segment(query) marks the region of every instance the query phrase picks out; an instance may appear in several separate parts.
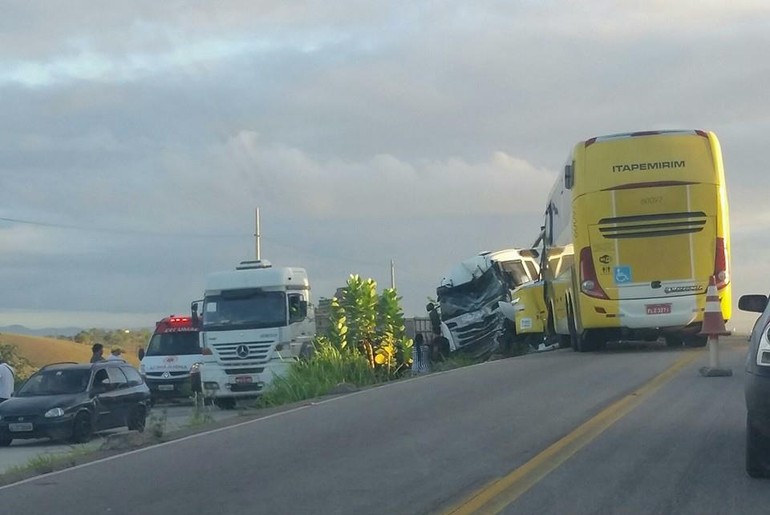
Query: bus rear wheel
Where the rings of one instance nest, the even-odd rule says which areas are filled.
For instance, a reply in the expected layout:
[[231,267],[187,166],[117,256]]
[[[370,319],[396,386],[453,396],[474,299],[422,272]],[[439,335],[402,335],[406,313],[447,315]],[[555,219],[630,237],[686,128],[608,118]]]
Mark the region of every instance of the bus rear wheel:
[[595,330],[584,330],[578,339],[578,352],[590,352],[602,349],[605,346],[606,342],[603,331],[594,329]]
[[683,342],[683,337],[679,334],[675,334],[671,333],[664,336],[667,347],[677,348],[682,346]]
[[704,336],[695,334],[693,335],[688,335],[684,340],[685,346],[692,348],[696,348],[705,347],[707,343],[707,336]]

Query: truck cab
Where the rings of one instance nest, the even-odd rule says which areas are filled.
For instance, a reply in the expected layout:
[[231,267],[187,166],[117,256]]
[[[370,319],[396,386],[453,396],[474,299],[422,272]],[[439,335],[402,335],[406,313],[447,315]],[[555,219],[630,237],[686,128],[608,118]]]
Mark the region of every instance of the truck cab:
[[284,376],[299,357],[310,355],[315,331],[314,310],[310,300],[310,286],[305,269],[294,267],[274,267],[268,261],[244,261],[233,270],[214,273],[207,278],[201,309],[201,339],[203,358],[199,369],[204,397],[225,409],[233,408],[237,399],[256,397],[278,376]]
[[535,281],[539,275],[538,252],[534,249],[506,249],[494,252],[485,252],[463,261],[451,269],[443,279],[437,289],[442,335],[448,342],[448,350],[465,352],[477,357],[487,356],[501,348],[507,347],[515,336],[515,329],[500,310],[500,303],[510,303],[512,291],[524,284]]
[[158,321],[141,359],[140,370],[151,392],[153,402],[162,399],[185,399],[191,397],[191,385],[190,372],[194,365],[202,360],[202,356],[199,339],[200,327],[196,320],[187,315],[172,315]]

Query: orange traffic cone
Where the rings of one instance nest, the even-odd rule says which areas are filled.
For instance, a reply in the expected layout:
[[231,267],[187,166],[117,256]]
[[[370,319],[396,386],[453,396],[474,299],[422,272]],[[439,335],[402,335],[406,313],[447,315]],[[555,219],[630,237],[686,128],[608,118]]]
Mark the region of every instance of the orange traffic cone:
[[699,334],[714,337],[722,335],[726,336],[732,334],[726,330],[724,318],[722,314],[720,302],[716,285],[715,276],[709,277],[709,285],[707,289],[702,328]]

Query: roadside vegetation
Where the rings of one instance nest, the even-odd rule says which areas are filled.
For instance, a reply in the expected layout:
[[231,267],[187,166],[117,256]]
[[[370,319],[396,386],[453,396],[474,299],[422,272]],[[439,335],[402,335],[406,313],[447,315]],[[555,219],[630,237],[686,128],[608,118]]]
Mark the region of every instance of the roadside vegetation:
[[123,358],[130,363],[138,366],[137,349],[145,345],[149,338],[150,332],[146,330],[139,330],[135,331],[90,329],[79,333],[74,338],[58,337],[43,337],[4,333],[0,333],[0,358],[11,364],[15,371],[17,385],[41,367],[50,363],[63,362],[88,362],[91,356],[91,345],[95,342],[104,343],[107,355],[112,347],[121,347],[124,351]]
[[27,358],[22,355],[18,347],[10,343],[4,343],[0,341],[0,362],[7,362],[14,370],[15,382],[17,386],[27,379],[36,369]]
[[396,290],[391,288],[384,289],[381,294],[377,294],[377,283],[372,279],[364,279],[357,275],[351,275],[340,297],[331,300],[330,328],[326,334],[317,336],[314,342],[314,352],[310,358],[300,361],[291,368],[287,376],[275,379],[258,401],[258,406],[273,406],[323,396],[341,387],[349,389],[357,388],[400,378],[411,369],[412,357],[412,340],[406,337],[403,312]]

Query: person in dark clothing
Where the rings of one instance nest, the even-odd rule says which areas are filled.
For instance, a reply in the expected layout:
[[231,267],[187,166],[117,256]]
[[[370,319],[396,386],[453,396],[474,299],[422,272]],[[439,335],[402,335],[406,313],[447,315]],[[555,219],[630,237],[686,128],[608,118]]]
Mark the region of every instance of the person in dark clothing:
[[415,335],[413,349],[414,347],[414,359],[417,364],[418,370],[422,363],[422,349],[424,342],[424,338],[422,333],[418,333]]
[[104,361],[103,353],[104,349],[102,343],[94,343],[92,346],[92,356],[89,363],[94,363]]
[[435,335],[441,335],[441,324],[440,315],[437,305],[436,307],[433,303],[429,303],[425,306],[427,311],[430,319],[432,330]]

